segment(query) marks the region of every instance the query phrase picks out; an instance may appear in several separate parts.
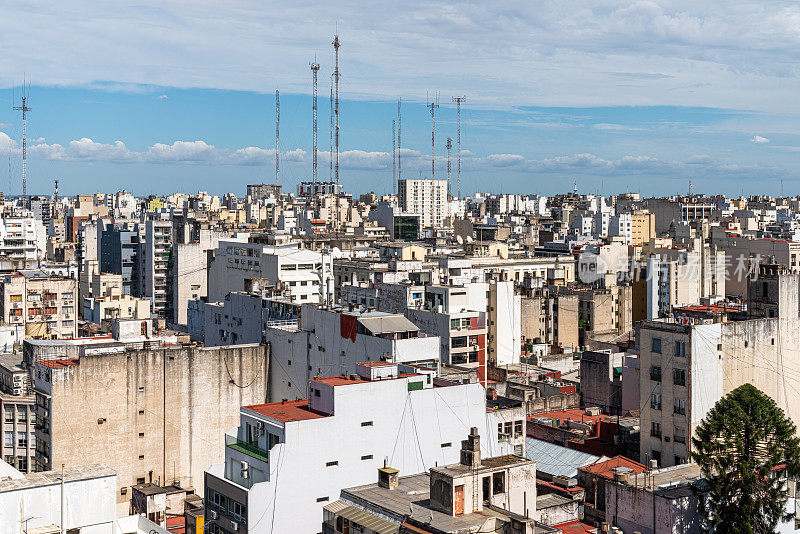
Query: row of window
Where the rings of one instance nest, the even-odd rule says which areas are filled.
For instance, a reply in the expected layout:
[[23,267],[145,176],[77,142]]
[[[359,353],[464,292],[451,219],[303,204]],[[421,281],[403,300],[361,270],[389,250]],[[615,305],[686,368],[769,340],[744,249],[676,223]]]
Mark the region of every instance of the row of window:
[[[676,427],[674,430],[674,434],[671,438],[677,443],[686,443],[686,435],[684,430]],[[651,422],[651,431],[650,433],[651,437],[662,438],[662,430],[661,423],[657,422]],[[669,441],[670,437],[666,435],[665,440]]]
[[[686,413],[685,399],[674,399],[674,414],[685,415]],[[651,397],[651,408],[657,410],[662,410],[661,393],[654,393]]]
[[512,428],[513,430],[513,437],[518,437],[522,435],[524,431],[524,427],[523,420],[519,420],[515,421],[509,421],[502,423],[498,423],[498,434],[505,434],[511,436],[512,434]]
[[[686,357],[686,343],[682,341],[676,341],[674,346],[674,350],[673,354],[677,357]],[[651,348],[652,352],[660,354],[662,353],[662,339],[653,337],[651,341]]]
[[246,507],[245,505],[209,488],[206,488],[206,507],[213,509],[218,513],[226,516],[237,522],[246,523]]
[[[17,432],[17,447],[27,447],[29,441],[27,432]],[[14,447],[14,431],[5,431],[4,434],[4,438],[3,445],[6,447]],[[32,448],[35,448],[36,443],[35,436],[30,437]]]
[[[673,371],[673,385],[686,386],[686,369],[674,368]],[[661,382],[662,380],[662,367],[653,365],[650,369],[650,377],[652,381]]]

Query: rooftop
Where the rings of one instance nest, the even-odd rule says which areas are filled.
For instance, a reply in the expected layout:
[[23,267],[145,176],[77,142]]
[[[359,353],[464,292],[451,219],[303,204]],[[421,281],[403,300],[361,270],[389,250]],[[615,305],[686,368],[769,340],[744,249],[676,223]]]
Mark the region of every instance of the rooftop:
[[61,359],[57,360],[40,360],[36,362],[47,367],[55,369],[68,367],[73,366],[78,366],[79,360],[77,359]]
[[614,468],[620,467],[624,467],[632,470],[632,474],[640,474],[647,470],[646,466],[622,456],[617,456],[610,459],[599,461],[593,464],[580,468],[584,471],[598,475],[610,479],[614,479]]
[[609,416],[605,414],[593,415],[587,415],[586,410],[575,408],[577,409],[572,409],[548,412],[537,414],[528,419],[535,422],[538,419],[556,419],[560,421],[568,421],[588,423],[595,423],[607,419]]
[[[494,470],[512,465],[532,464],[534,461],[521,456],[511,455],[504,455],[481,459],[481,465],[474,471],[478,473],[487,470]],[[457,477],[474,472],[471,466],[458,463],[445,466],[431,468],[431,471],[442,473],[453,477]]]
[[[0,481],[0,493],[28,488],[61,484],[61,472],[57,470],[43,472],[31,473],[20,479],[4,480]],[[66,482],[115,476],[117,474],[112,469],[98,464],[70,467],[65,468],[64,473],[64,478]]]
[[327,417],[329,415],[313,411],[309,408],[307,398],[300,400],[245,406],[243,408],[273,419],[283,422],[292,422]]

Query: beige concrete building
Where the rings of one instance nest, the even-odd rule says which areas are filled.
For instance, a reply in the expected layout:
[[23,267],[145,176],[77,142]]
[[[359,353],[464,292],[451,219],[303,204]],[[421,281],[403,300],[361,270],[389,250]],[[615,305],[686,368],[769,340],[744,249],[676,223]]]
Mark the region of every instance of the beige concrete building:
[[800,367],[800,324],[798,318],[798,277],[786,274],[769,274],[762,270],[758,279],[751,281],[751,300],[774,301],[777,317],[730,321],[724,312],[710,306],[708,318],[686,317],[688,324],[679,324],[675,321],[644,321],[637,336],[640,346],[641,460],[654,459],[664,467],[686,462],[691,452],[691,436],[704,417],[720,398],[742,384],[750,383],[774,399],[796,424],[800,423],[800,398],[797,394],[800,383],[797,372]]
[[79,358],[35,361],[32,366],[37,417],[35,466],[37,470],[50,470],[62,465],[86,464],[99,458],[117,473],[117,504],[119,513],[127,513],[131,486],[147,482],[191,484],[202,495],[203,469],[224,459],[224,447],[219,445],[219,436],[238,424],[240,406],[264,402],[266,397],[269,355],[267,346],[245,345],[209,349],[192,346],[164,346],[158,349],[126,350],[118,344],[91,344],[80,351]]
[[637,210],[632,213],[631,222],[631,244],[634,246],[641,246],[648,243],[652,238],[656,237],[655,224],[655,214],[651,213],[647,210]]
[[55,276],[36,270],[31,270],[5,276],[0,284],[0,313],[4,324],[23,326],[26,338],[57,339],[76,337],[78,313],[77,286],[76,280],[70,278]]

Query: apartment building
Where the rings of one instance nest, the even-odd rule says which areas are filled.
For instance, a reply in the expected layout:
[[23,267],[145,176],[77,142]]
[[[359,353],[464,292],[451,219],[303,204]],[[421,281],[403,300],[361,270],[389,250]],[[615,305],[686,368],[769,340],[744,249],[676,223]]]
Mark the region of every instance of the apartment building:
[[0,217],[0,256],[7,258],[14,270],[34,268],[38,266],[38,262],[44,260],[46,253],[46,246],[47,236],[45,227],[40,219],[30,216]]
[[267,245],[259,243],[242,243],[221,240],[209,269],[208,298],[210,302],[222,301],[228,293],[245,290],[246,280],[266,279],[272,288],[279,289],[282,295],[294,302],[301,303],[333,303],[333,271],[332,256],[327,252],[319,252],[299,248],[297,243],[280,246]]
[[655,214],[651,213],[647,210],[635,210],[631,215],[631,238],[630,245],[639,246],[649,243],[651,239],[657,236],[655,228]]
[[37,270],[25,270],[18,273],[4,276],[0,285],[0,310],[4,324],[19,326],[24,328],[26,338],[35,338],[56,339],[76,337],[78,317],[77,280],[59,276],[52,276]]
[[26,348],[26,360],[31,362],[36,415],[34,471],[56,470],[62,464],[88,463],[99,457],[117,473],[116,504],[118,514],[128,514],[131,486],[147,482],[179,481],[202,491],[204,469],[223,458],[223,450],[208,446],[237,423],[239,406],[265,401],[267,391],[268,356],[265,347],[256,345],[216,348],[160,344],[150,333],[128,342],[105,339],[76,340],[59,346],[50,341],[48,345]]
[[447,180],[415,179],[399,179],[398,184],[398,199],[400,207],[405,213],[420,214],[422,226],[428,228],[432,227],[437,228],[442,227],[449,216],[447,198]]
[[140,291],[139,295],[150,299],[152,312],[156,317],[172,319],[174,302],[173,267],[173,226],[170,220],[154,219],[145,221],[143,234],[144,238],[139,244]]
[[556,345],[563,347],[576,348],[580,347],[579,330],[579,296],[574,292],[565,291],[561,288],[549,286],[538,291],[530,292],[530,296],[525,296],[521,299],[522,331],[522,339],[534,343],[542,343]]
[[138,224],[131,222],[125,222],[107,226],[100,230],[100,245],[99,272],[104,273],[116,274],[122,277],[122,286],[124,295],[141,296],[140,278],[142,274],[140,262],[140,234]]
[[708,306],[704,317],[694,313],[678,320],[646,321],[641,323],[637,337],[640,347],[641,460],[651,459],[664,467],[687,462],[691,452],[691,437],[698,424],[719,399],[743,383],[751,383],[773,399],[796,424],[800,421],[800,398],[794,393],[800,384],[795,371],[800,365],[800,322],[798,318],[798,278],[792,274],[770,273],[766,265],[759,274],[758,280],[751,280],[751,301],[773,299],[778,317],[737,320],[740,314],[729,314],[723,306]]
[[522,321],[521,296],[515,292],[514,283],[509,281],[495,281],[489,283],[487,310],[487,362],[498,367],[519,363],[520,359],[522,342]]
[[313,378],[300,388],[309,392],[307,399],[241,407],[240,426],[225,435],[225,461],[211,466],[205,473],[206,525],[211,532],[264,534],[290,532],[318,532],[323,518],[323,507],[338,499],[341,489],[373,482],[377,469],[387,461],[400,476],[421,473],[431,466],[453,464],[460,459],[459,441],[471,427],[477,427],[482,437],[480,451],[487,456],[508,454],[508,446],[498,440],[496,420],[486,412],[485,391],[478,383],[433,388],[433,372],[401,374],[397,365],[366,362],[351,377]]

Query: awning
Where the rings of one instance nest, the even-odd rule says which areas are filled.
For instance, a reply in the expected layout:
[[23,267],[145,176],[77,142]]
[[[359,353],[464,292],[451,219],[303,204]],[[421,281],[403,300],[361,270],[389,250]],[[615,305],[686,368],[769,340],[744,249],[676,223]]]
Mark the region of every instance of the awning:
[[420,329],[407,318],[401,315],[392,315],[380,317],[359,317],[358,322],[375,335],[387,333],[404,332],[416,332]]
[[342,501],[336,501],[323,507],[326,510],[351,521],[359,524],[379,534],[396,534],[399,530],[399,526],[383,520],[373,515],[348,505]]

